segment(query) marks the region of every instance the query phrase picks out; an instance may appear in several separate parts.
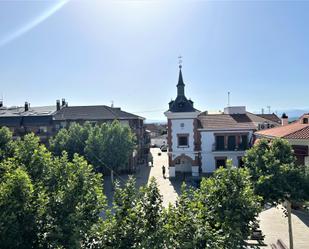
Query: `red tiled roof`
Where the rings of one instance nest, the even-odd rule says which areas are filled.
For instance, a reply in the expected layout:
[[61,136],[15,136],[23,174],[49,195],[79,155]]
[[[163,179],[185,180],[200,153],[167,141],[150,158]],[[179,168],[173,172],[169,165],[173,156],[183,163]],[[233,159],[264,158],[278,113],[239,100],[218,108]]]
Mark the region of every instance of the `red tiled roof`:
[[305,127],[302,129],[298,131],[293,133],[286,136],[285,138],[296,139],[309,139],[309,125],[306,126],[308,127]]
[[293,139],[309,139],[309,124],[303,124],[299,122],[295,122],[284,126],[277,127],[265,130],[259,131],[254,134],[267,137],[275,137]]

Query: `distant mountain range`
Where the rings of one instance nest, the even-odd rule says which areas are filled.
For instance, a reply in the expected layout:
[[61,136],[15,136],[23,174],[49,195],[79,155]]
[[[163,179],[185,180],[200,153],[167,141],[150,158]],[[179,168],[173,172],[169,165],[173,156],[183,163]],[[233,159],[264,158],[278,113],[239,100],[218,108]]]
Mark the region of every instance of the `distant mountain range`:
[[166,121],[164,120],[160,120],[150,119],[146,119],[145,122],[147,124],[153,123],[160,124],[166,124],[167,123],[167,119]]
[[[284,113],[289,117],[289,121],[292,121],[297,119],[305,113],[309,113],[309,108],[305,108],[303,109],[285,109],[279,110],[275,112],[280,119],[282,117],[280,116]],[[259,113],[261,112],[257,112],[255,113]],[[266,111],[265,113],[267,113]]]

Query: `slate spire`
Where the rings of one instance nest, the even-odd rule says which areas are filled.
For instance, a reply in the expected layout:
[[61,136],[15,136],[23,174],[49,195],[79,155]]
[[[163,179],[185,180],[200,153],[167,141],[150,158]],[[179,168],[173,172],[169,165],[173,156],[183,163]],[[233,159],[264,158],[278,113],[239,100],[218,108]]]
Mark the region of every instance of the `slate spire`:
[[179,67],[179,77],[177,87],[177,96],[185,96],[184,90],[185,86],[185,85],[183,81],[182,70],[181,71],[182,66],[180,64]]

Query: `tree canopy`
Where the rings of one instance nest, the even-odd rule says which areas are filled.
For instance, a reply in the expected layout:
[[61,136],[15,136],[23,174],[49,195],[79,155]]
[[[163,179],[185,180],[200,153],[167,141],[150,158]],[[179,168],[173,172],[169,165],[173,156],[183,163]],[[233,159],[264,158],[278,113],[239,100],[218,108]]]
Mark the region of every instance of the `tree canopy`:
[[[151,179],[147,185],[137,189],[134,178],[130,178],[124,185],[116,184],[113,205],[108,208],[103,191],[102,178],[84,158],[75,153],[70,157],[66,151],[58,156],[54,149],[54,154],[41,144],[35,135],[29,134],[22,139],[12,142],[15,147],[12,157],[4,157],[0,163],[0,240],[1,248],[112,248],[120,249],[125,248],[189,248],[242,248],[249,234],[259,209],[258,198],[253,192],[251,183],[248,179],[248,172],[244,169],[237,169],[230,166],[226,169],[220,169],[211,178],[203,179],[200,189],[188,188],[184,186],[175,206],[171,205],[167,208],[162,207],[162,197],[155,179]],[[92,127],[85,142],[87,150],[96,149],[96,143],[101,143],[99,138],[112,140],[115,147],[120,142],[122,133],[127,136],[128,130],[122,130],[117,123],[112,126],[105,125]],[[110,129],[116,136],[110,136],[105,131]],[[74,132],[81,129],[75,127]],[[54,141],[61,141],[57,137]]]
[[59,157],[54,157],[44,146],[39,144],[39,139],[32,134],[24,136],[24,139],[16,142],[16,151],[13,157],[3,160],[0,164],[0,238],[1,248],[80,248],[80,244],[85,238],[85,236],[99,220],[99,216],[105,205],[105,197],[103,193],[102,179],[101,175],[94,172],[92,167],[81,157],[76,154],[70,162],[66,153]]
[[244,158],[244,166],[249,170],[253,184],[254,184],[256,194],[257,194],[263,197],[264,203],[272,203],[276,204],[284,202],[286,200],[295,201],[299,201],[307,199],[309,195],[308,182],[306,179],[306,167],[298,166],[295,163],[295,159],[291,145],[286,140],[280,139],[275,139],[270,142],[266,139],[262,139],[254,146],[249,150],[247,152]]
[[56,155],[61,155],[63,151],[67,151],[69,159],[73,159],[74,153],[84,156],[99,172],[109,172],[111,169],[116,171],[121,168],[125,168],[129,159],[133,152],[135,147],[135,137],[131,130],[128,126],[121,125],[119,121],[115,121],[111,123],[104,123],[100,125],[94,125],[94,126],[87,122],[83,125],[74,123],[67,129],[62,129],[57,133],[55,137],[50,140],[50,150]]
[[13,134],[8,127],[1,127],[0,130],[0,160],[13,156],[15,148],[15,144],[13,141],[13,137],[12,139]]
[[309,186],[308,169],[304,166],[297,166],[295,163],[295,159],[291,145],[285,140],[276,138],[270,141],[263,139],[261,140],[247,152],[244,161],[244,166],[248,168],[250,172],[252,181],[255,188],[255,193],[263,197],[263,203],[269,203],[274,205],[283,204],[286,209],[286,213],[288,217],[289,235],[290,248],[293,249],[293,239],[291,209],[292,202],[300,202],[309,199]]

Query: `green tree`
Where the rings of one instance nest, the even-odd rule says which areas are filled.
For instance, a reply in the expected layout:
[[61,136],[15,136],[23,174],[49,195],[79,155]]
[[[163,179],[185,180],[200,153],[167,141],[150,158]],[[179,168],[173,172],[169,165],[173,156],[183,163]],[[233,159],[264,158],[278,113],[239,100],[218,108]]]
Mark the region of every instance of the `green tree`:
[[48,215],[47,220],[48,229],[46,231],[46,237],[47,243],[53,247],[60,245],[66,248],[79,248],[81,241],[85,240],[85,235],[89,234],[93,226],[99,222],[99,216],[105,207],[105,196],[103,195],[102,176],[94,172],[92,166],[87,163],[83,158],[75,154],[72,162],[68,161],[68,157],[65,153],[61,158],[54,159],[52,165],[53,169],[47,181],[47,193],[49,198],[49,202],[47,206]]
[[244,248],[246,243],[245,242],[253,229],[257,223],[256,219],[260,210],[260,205],[259,203],[261,198],[254,194],[254,190],[250,178],[249,172],[245,169],[234,168],[229,160],[226,169],[223,168],[217,169],[212,177],[202,180],[200,189],[198,192],[198,204],[204,214],[201,215],[202,219],[205,219],[213,231],[216,231],[217,238],[221,238],[222,248]]
[[86,142],[85,153],[85,155],[88,161],[95,167],[97,171],[102,172],[106,172],[106,170],[104,170],[106,154],[106,149],[108,145],[107,136],[108,128],[108,124],[103,123],[102,125],[98,125],[94,126],[92,130],[89,132],[89,136]]
[[131,130],[128,126],[121,125],[119,121],[115,121],[110,124],[103,124],[99,127],[92,129],[88,139],[86,143],[87,145],[85,149],[86,155],[89,161],[95,165],[96,169],[100,172],[107,172],[108,169],[111,173],[113,177],[113,171],[118,171],[126,166],[130,157],[131,157],[135,147],[135,137]]
[[20,140],[16,141],[16,152],[14,156],[20,166],[22,166],[30,177],[32,182],[40,184],[45,182],[44,181],[48,176],[52,168],[51,165],[52,160],[52,156],[50,152],[46,149],[45,145],[40,144],[40,140],[37,136],[32,133],[26,135]]
[[116,182],[113,206],[111,208],[110,212],[106,213],[106,217],[99,227],[96,233],[97,237],[92,239],[91,247],[100,248],[127,249],[132,248],[164,248],[164,239],[163,228],[164,224],[163,215],[162,198],[160,194],[156,183],[154,179],[151,179],[149,185],[143,187],[138,190],[135,185],[135,178],[129,178],[129,179],[122,188],[118,182]]
[[20,168],[16,168],[14,169],[6,165],[8,170],[1,176],[0,191],[0,240],[1,248],[35,248],[38,244],[36,220],[36,211],[33,205],[34,204],[33,191],[33,186],[29,177],[25,171]]
[[111,169],[112,174],[114,171],[118,171],[122,167],[123,167],[127,164],[129,159],[132,155],[133,151],[135,147],[135,137],[130,128],[126,126],[121,125],[119,121],[115,121],[110,125],[108,127],[105,142],[106,142],[104,148],[105,148],[104,165]]
[[[0,208],[0,217],[2,218],[0,222],[1,246],[4,245],[8,248],[79,248],[83,242],[91,232],[100,222],[99,214],[104,210],[106,200],[103,194],[102,180],[102,176],[94,171],[92,166],[87,163],[82,157],[75,155],[72,161],[69,161],[67,154],[65,153],[60,157],[53,157],[49,151],[47,151],[44,145],[40,145],[37,138],[33,134],[25,135],[23,140],[17,142],[17,147],[16,152],[13,158],[7,159],[0,163]],[[19,237],[14,241],[13,237],[18,233]]]
[[80,155],[84,155],[85,153],[86,142],[88,138],[92,128],[91,124],[88,122],[84,123],[86,124],[81,125],[77,123],[72,123],[69,127],[68,129],[61,129],[56,135],[56,136],[50,139],[50,148],[52,152],[56,155],[60,156],[61,155],[63,151],[67,151],[69,159],[73,158],[75,153],[78,153]]
[[0,130],[0,161],[4,160],[6,158],[13,156],[15,148],[15,144],[12,137],[13,135],[9,128],[5,127],[1,127]]
[[55,137],[50,140],[50,149],[54,155],[60,156],[64,150],[66,151],[70,160],[72,159],[75,153],[85,156],[88,161],[100,172],[110,172],[117,171],[122,167],[124,168],[127,164],[130,157],[131,157],[135,147],[135,137],[129,126],[121,125],[119,121],[115,121],[110,124],[105,123],[93,126],[87,122],[83,125],[81,125],[74,123],[67,129],[61,129]]
[[68,142],[70,138],[69,134],[68,129],[63,128],[58,131],[58,132],[54,137],[50,138],[49,143],[49,148],[53,153],[55,155],[59,156],[61,155],[63,151],[65,151],[69,150],[68,147]]
[[295,201],[299,202],[300,201],[308,200],[309,196],[308,179],[306,179],[306,168],[295,165],[295,160],[291,146],[286,140],[280,139],[275,139],[270,142],[264,139],[262,139],[252,148],[247,152],[244,160],[244,164],[250,171],[252,181],[254,185],[256,194],[257,194],[263,197],[263,203],[270,203],[274,205],[286,203],[287,213],[289,226],[290,244],[290,248],[293,249],[293,245],[291,215],[291,203]]
[[136,206],[140,197],[139,191],[136,187],[135,179],[131,177],[122,188],[117,180],[115,186],[114,200],[111,212],[108,212],[104,221],[101,226],[100,243],[100,248],[113,248],[117,249],[136,248],[138,241],[138,233],[139,227],[138,222],[138,214],[136,208]]
[[197,191],[192,188],[188,188],[184,183],[181,188],[181,194],[178,198],[175,206],[170,204],[168,208],[165,212],[165,217],[166,223],[164,226],[164,231],[166,239],[166,247],[173,249],[189,249],[206,248],[219,249],[221,245],[219,236],[217,236],[216,231],[212,230],[206,218],[207,216],[203,211],[202,206],[197,197]]
[[139,234],[138,234],[140,242],[138,248],[151,248],[156,249],[163,248],[164,242],[164,232],[163,228],[164,224],[163,216],[162,197],[159,191],[158,186],[154,177],[153,176],[150,180],[149,184],[145,186],[140,189],[141,193],[141,197],[137,206],[137,212],[139,219],[138,223],[139,225]]

